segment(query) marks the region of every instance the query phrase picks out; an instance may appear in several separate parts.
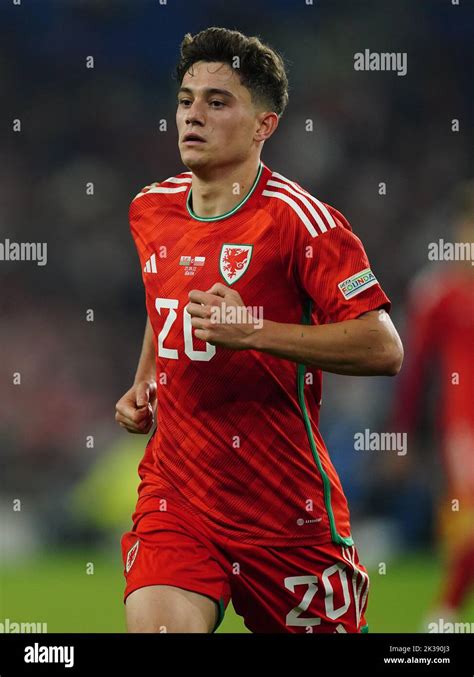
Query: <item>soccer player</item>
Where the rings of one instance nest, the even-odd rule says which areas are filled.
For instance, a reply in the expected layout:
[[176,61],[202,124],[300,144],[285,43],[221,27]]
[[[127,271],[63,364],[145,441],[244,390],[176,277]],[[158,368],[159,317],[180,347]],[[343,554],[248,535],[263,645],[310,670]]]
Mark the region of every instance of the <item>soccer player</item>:
[[395,375],[401,367],[403,349],[388,313],[391,304],[370,268],[363,246],[342,214],[260,161],[262,147],[275,131],[288,100],[288,82],[282,57],[257,38],[215,26],[183,40],[177,69],[178,97],[176,120],[181,161],[189,170],[143,188],[130,205],[130,222],[142,269],[148,317],[141,354],[133,386],[117,403],[116,420],[131,433],[147,433],[157,423],[139,467],[139,494],[131,530],[122,536],[127,624],[130,632],[214,632],[230,599],[251,632],[361,632],[364,628],[369,581],[351,536],[348,504],[318,428],[322,370],[348,375]]
[[[474,588],[474,381],[473,357],[474,337],[474,263],[469,259],[432,264],[415,278],[409,294],[408,333],[406,342],[409,347],[407,365],[396,393],[392,427],[413,435],[420,417],[427,384],[435,373],[438,377],[439,391],[437,399],[436,436],[438,441],[443,480],[442,494],[437,502],[437,531],[444,561],[442,585],[422,630],[427,631],[433,621],[439,625],[456,621]],[[474,238],[474,182],[467,182],[458,189],[456,197],[456,217],[454,231],[456,241],[470,248]]]

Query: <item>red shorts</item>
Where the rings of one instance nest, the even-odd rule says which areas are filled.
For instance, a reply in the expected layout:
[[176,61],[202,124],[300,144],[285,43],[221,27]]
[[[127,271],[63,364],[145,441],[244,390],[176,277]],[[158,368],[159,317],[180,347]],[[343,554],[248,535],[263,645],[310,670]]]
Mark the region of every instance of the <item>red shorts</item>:
[[246,627],[252,632],[318,633],[363,632],[367,630],[364,615],[367,603],[369,579],[366,569],[361,565],[355,547],[344,547],[330,543],[313,546],[272,547],[252,545],[215,537],[201,519],[191,514],[181,498],[159,496],[150,492],[150,484],[142,482],[148,493],[140,496],[133,517],[133,529],[123,535],[121,543],[126,585],[124,600],[131,592],[142,587],[161,584],[175,586],[208,596],[218,604],[219,613],[214,632],[222,621],[226,607],[231,599],[236,612],[243,617]]

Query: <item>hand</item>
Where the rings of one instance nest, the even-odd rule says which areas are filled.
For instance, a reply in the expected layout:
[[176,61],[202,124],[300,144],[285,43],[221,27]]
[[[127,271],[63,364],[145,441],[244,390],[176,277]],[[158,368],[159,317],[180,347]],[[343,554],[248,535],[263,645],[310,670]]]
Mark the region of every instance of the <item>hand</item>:
[[252,310],[246,307],[239,293],[220,283],[215,283],[208,291],[192,290],[189,294],[190,302],[186,307],[187,312],[191,315],[191,325],[195,328],[194,335],[210,344],[236,350],[248,349],[252,347],[252,338],[262,325],[261,319],[256,319],[252,314]]
[[153,425],[154,421],[154,413],[156,406],[156,397],[157,385],[155,381],[142,381],[135,384],[128,390],[116,404],[116,409],[115,420],[130,433],[145,434],[149,432]]

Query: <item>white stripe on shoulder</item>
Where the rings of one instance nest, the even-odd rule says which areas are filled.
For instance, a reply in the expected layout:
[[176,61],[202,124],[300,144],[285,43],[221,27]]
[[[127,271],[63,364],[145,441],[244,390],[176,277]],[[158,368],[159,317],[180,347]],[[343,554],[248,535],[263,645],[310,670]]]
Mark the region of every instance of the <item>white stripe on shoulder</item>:
[[147,192],[156,193],[175,193],[182,192],[187,190],[187,186],[171,187],[161,186],[157,186],[155,187],[151,187],[149,191]]
[[167,182],[180,184],[178,183],[188,183],[192,182],[192,178],[191,176],[187,177],[183,177],[173,176],[174,177],[170,177],[162,182],[160,183],[167,183]]
[[189,188],[186,186],[178,186],[175,188],[169,188],[165,186],[161,186],[158,184],[153,184],[153,183],[149,186],[145,186],[133,199],[135,200],[139,197],[143,197],[143,195],[148,195],[151,193],[181,193]]
[[304,212],[296,202],[290,197],[284,193],[275,191],[263,190],[262,195],[270,197],[274,197],[280,199],[288,204],[297,214],[309,232],[312,237],[317,237],[318,234],[313,224],[309,219]]
[[319,214],[307,198],[307,197],[302,194],[300,194],[294,189],[288,185],[280,181],[268,180],[267,185],[276,187],[281,188],[289,192],[293,195],[305,205],[319,226],[321,232],[326,232],[327,228],[323,220]]
[[[191,171],[189,173],[190,177],[181,175],[170,177],[161,182],[155,182],[145,187],[136,195],[134,199],[150,193],[177,193],[186,191],[188,186],[192,181]],[[165,186],[166,182],[172,184],[171,186]],[[174,188],[173,184],[179,184]],[[184,185],[179,185],[180,184],[186,184]]]
[[297,184],[277,172],[273,172],[271,177],[275,177],[283,181],[290,186],[299,193],[306,196],[310,200],[317,206],[322,213],[326,220],[330,228],[334,228],[338,227],[329,211],[324,204],[319,200],[303,189]]

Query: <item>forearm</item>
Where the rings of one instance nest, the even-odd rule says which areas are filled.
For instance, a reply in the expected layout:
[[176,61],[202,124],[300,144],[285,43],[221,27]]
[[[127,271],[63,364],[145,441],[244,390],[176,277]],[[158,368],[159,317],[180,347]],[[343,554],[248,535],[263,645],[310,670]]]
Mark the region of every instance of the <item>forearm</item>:
[[[262,328],[255,331],[251,339],[251,348],[302,364],[314,366],[325,371],[347,375],[395,375],[400,368],[403,351],[400,340],[387,315],[385,313],[386,321],[380,320],[376,323],[362,319],[349,320],[338,323],[317,326],[279,323],[264,319]],[[384,326],[388,321],[391,326]]]
[[153,330],[148,316],[144,336],[142,348],[134,381],[135,384],[144,381],[156,380],[156,374],[155,351],[153,340]]

